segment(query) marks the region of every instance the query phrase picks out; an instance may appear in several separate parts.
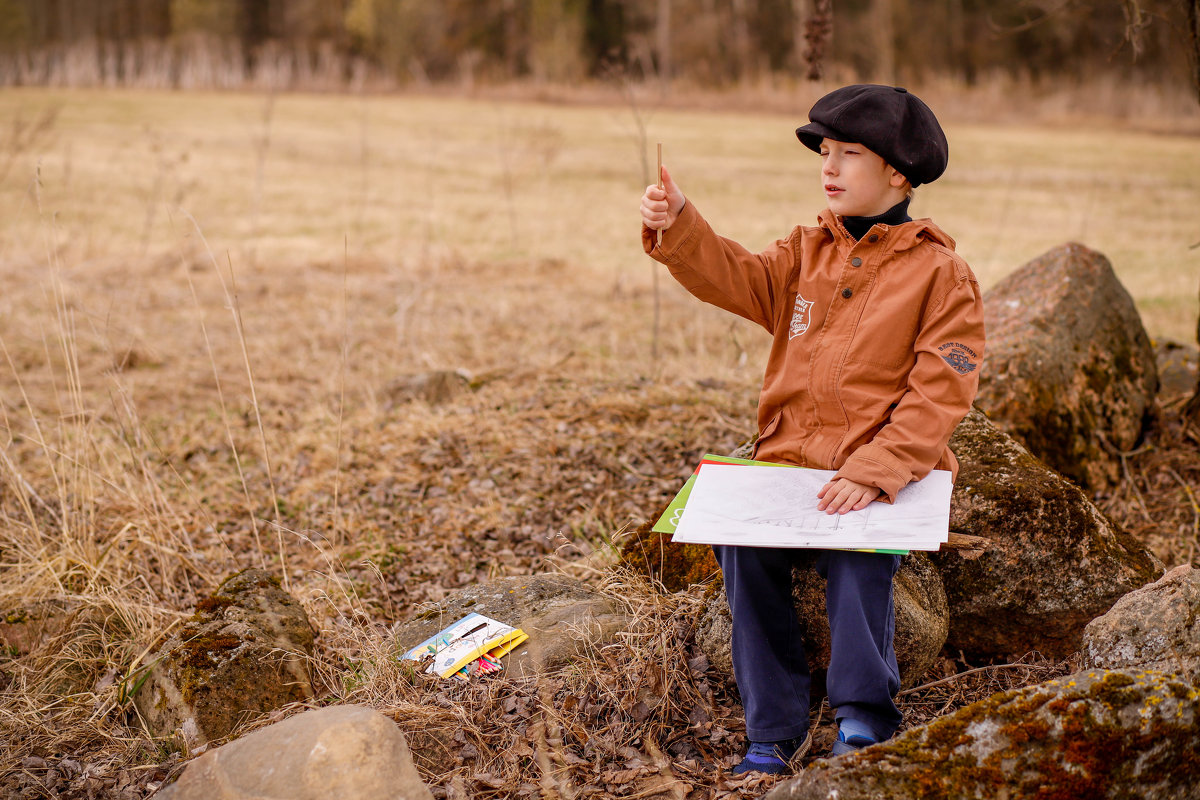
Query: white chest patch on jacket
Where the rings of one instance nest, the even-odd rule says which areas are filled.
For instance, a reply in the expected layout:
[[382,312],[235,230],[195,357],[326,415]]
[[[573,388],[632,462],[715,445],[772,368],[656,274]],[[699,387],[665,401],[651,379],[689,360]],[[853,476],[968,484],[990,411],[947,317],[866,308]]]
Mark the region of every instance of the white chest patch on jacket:
[[789,340],[801,335],[805,333],[809,328],[810,312],[813,303],[804,299],[801,295],[797,294],[793,314],[790,325]]

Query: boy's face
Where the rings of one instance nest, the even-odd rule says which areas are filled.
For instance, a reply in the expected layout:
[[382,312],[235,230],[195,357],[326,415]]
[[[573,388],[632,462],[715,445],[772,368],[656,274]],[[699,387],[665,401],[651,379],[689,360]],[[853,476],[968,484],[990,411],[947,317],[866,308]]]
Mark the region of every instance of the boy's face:
[[861,144],[841,142],[826,138],[822,140],[820,151],[822,162],[822,186],[830,208],[835,213],[842,216],[876,216],[882,214],[905,198],[907,180],[878,155]]

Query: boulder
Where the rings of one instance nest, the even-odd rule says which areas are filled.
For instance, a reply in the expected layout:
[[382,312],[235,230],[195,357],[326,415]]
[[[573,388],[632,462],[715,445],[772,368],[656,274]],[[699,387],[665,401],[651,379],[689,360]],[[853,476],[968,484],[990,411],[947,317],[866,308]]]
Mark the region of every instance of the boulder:
[[854,754],[814,763],[797,778],[777,786],[766,796],[771,800],[888,800],[936,798],[1099,800],[1184,800],[1196,797],[1196,777],[1200,772],[1200,691],[1193,685],[1155,672],[1091,670],[1031,687],[1004,692]]
[[610,642],[617,632],[625,628],[631,621],[612,606],[608,599],[577,579],[556,575],[536,575],[505,578],[469,586],[450,594],[441,602],[398,628],[395,637],[400,652],[405,652],[467,614],[475,612],[523,630],[530,636],[529,640],[505,657],[503,663],[509,676],[520,678],[565,664],[594,648]]
[[961,463],[952,499],[950,529],[989,540],[983,552],[968,558],[949,550],[932,555],[942,577],[951,612],[948,646],[982,657],[1005,656],[1036,650],[1048,656],[1061,657],[1078,651],[1086,624],[1107,611],[1121,596],[1157,578],[1163,570],[1159,561],[1137,541],[1105,517],[1076,485],[1045,465],[975,409],[959,425],[949,444]]
[[203,754],[184,769],[177,782],[163,789],[160,796],[165,800],[375,800],[386,797],[401,800],[433,800],[429,788],[421,781],[403,734],[388,717],[362,706],[338,706],[306,711]]
[[1105,614],[1089,623],[1083,634],[1083,653],[1085,666],[1114,669],[1135,667],[1173,673],[1200,686],[1200,571],[1189,565],[1181,565],[1170,571],[1156,582],[1125,595]]
[[697,621],[695,632],[696,643],[712,667],[721,675],[728,679],[733,679],[731,644],[733,629],[732,618],[723,586],[719,592],[708,598],[703,606],[703,610]]
[[134,696],[134,703],[153,735],[167,737],[179,731],[190,748],[226,736],[250,716],[314,697],[306,667],[313,648],[313,630],[300,603],[281,589],[278,580],[263,570],[250,569],[225,579],[215,594],[198,602],[196,613],[150,657],[147,675]]
[[977,403],[999,426],[1022,441],[1034,454],[1087,489],[1098,490],[1112,485],[1119,477],[1119,452],[1136,448],[1153,407],[1158,381],[1154,351],[1132,300],[1103,255],[1073,242],[1053,249],[1008,276],[985,295],[985,323],[988,338]]
[[[894,644],[903,688],[911,687],[929,668],[940,652],[946,640],[949,621],[949,610],[939,574],[926,554],[913,552],[903,558],[894,582],[894,598],[896,621]],[[812,567],[797,567],[793,572],[793,591],[797,616],[804,632],[810,668],[817,671],[827,670],[830,657],[830,635],[825,603],[825,582]],[[711,664],[726,675],[733,675],[731,652],[732,620],[723,590],[707,603],[697,625],[697,642]]]
[[1160,402],[1170,402],[1186,396],[1191,396],[1196,390],[1200,373],[1200,351],[1195,344],[1187,344],[1165,339],[1155,341],[1154,346],[1159,383],[1159,394]]

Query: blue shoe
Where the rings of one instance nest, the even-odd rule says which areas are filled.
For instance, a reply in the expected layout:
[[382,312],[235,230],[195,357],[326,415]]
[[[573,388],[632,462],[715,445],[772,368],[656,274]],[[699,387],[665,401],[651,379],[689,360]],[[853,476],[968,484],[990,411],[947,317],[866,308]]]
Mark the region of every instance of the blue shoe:
[[811,744],[811,731],[804,736],[776,742],[751,742],[743,760],[731,770],[731,774],[738,775],[753,771],[769,774],[780,774],[790,770],[793,763],[806,754]]
[[832,753],[835,757],[855,752],[878,742],[868,734],[857,729],[862,726],[853,724],[845,725],[839,727],[837,742],[833,743]]

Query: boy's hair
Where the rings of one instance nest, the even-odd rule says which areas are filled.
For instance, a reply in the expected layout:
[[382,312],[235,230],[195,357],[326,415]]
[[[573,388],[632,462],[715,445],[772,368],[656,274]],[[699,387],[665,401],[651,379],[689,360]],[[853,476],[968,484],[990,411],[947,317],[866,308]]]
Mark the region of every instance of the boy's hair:
[[819,154],[822,139],[862,144],[880,156],[907,179],[912,187],[935,180],[943,174],[948,162],[948,142],[934,114],[924,102],[903,88],[871,84],[857,84],[839,88],[819,99],[809,112],[810,122],[796,130],[796,135],[805,146]]

